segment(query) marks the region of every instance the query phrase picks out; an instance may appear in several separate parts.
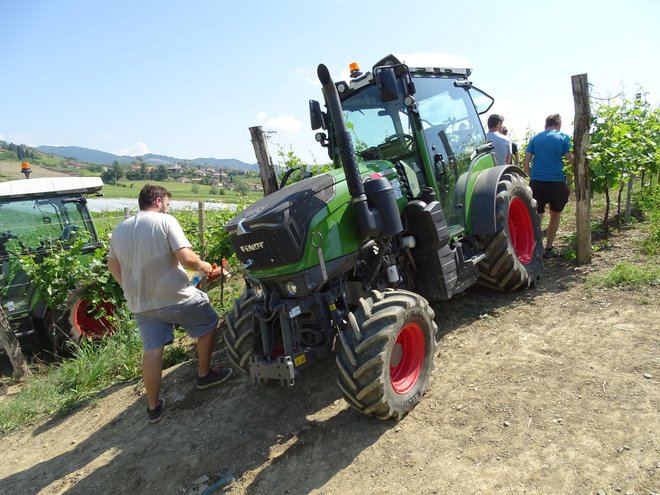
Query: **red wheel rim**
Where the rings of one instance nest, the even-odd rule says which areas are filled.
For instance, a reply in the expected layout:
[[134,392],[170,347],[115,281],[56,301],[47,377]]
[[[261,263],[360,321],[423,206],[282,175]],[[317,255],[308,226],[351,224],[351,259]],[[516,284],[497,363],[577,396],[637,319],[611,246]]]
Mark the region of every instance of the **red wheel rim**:
[[521,199],[516,197],[511,200],[509,207],[508,226],[509,224],[509,236],[516,255],[522,264],[528,264],[533,258],[535,243],[534,229],[530,213],[525,202]]
[[86,337],[93,339],[99,339],[107,335],[114,333],[114,327],[106,317],[114,314],[114,306],[110,301],[103,302],[100,306],[105,312],[105,317],[97,318],[98,311],[91,307],[90,302],[80,297],[74,304],[72,309],[73,321],[73,327],[77,332]]
[[425,349],[424,336],[421,327],[416,323],[407,323],[399,333],[396,340],[395,345],[390,357],[390,378],[392,387],[394,391],[400,394],[406,393],[415,385],[420,373],[424,359]]

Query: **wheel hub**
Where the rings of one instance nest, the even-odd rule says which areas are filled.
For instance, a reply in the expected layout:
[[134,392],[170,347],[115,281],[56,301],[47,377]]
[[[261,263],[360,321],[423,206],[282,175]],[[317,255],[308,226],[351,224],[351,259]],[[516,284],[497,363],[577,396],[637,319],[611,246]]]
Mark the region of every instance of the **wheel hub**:
[[390,379],[392,387],[398,394],[403,394],[413,388],[419,376],[423,363],[425,351],[424,335],[420,327],[417,323],[408,323],[401,330],[398,335],[390,356]]
[[510,201],[508,221],[510,239],[516,255],[522,264],[526,265],[532,261],[534,252],[535,242],[534,229],[531,216],[525,203],[519,198],[515,197]]
[[[114,305],[110,302],[105,302],[100,305],[100,308],[93,307],[90,302],[83,298],[78,298],[72,308],[72,325],[75,331],[86,337],[94,339],[99,339],[114,332],[114,328],[109,321],[107,317],[113,315],[115,310]],[[98,318],[98,315],[101,308],[106,312],[104,316]]]

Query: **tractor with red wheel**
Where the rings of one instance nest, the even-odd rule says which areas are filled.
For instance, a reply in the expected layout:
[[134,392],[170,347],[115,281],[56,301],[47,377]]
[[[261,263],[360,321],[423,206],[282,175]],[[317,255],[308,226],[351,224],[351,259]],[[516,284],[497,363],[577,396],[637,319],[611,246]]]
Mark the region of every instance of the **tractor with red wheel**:
[[273,380],[290,386],[307,366],[334,353],[337,367],[337,382],[348,404],[362,413],[383,419],[401,419],[423,397],[433,369],[438,330],[432,303],[449,299],[475,284],[506,292],[531,287],[538,279],[542,264],[542,234],[535,203],[523,171],[514,165],[496,166],[492,144],[487,142],[479,115],[489,110],[494,99],[472,85],[470,65],[464,58],[425,54],[418,56],[386,56],[366,72],[352,65],[349,80],[334,83],[326,66],[317,67],[325,105],[310,100],[311,123],[318,142],[327,149],[335,169],[285,186],[246,208],[225,226],[245,273],[246,289],[227,316],[225,339],[230,359],[236,369],[258,382]]
[[115,330],[109,319],[116,309],[111,301],[93,302],[82,288],[72,287],[62,307],[52,307],[36,289],[30,277],[21,264],[20,257],[29,256],[39,263],[48,257],[53,250],[69,250],[77,239],[81,239],[80,256],[83,261],[102,245],[87,205],[87,196],[98,193],[104,184],[99,177],[63,177],[8,181],[0,183],[0,303],[6,313],[10,328],[23,348],[47,348],[58,354],[64,353],[71,343],[78,343],[82,338],[98,339]]

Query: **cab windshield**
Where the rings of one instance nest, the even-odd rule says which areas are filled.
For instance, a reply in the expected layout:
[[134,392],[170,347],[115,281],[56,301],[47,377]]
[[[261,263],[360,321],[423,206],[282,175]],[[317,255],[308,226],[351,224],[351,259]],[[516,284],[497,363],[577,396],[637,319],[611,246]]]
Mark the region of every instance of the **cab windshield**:
[[22,250],[35,251],[60,243],[67,244],[72,242],[75,237],[83,235],[92,242],[97,242],[97,238],[87,211],[83,205],[84,198],[76,197],[66,198],[48,198],[13,200],[0,200],[0,218],[1,234],[6,244],[5,248],[10,251],[12,247]]
[[[402,79],[398,80],[400,98],[394,101],[382,102],[378,88],[371,84],[342,101],[344,115],[358,155],[363,160],[383,159],[392,161],[421,186],[430,185],[430,180],[424,176],[420,151],[427,155],[429,163],[433,164],[446,216],[451,223],[464,225],[464,187],[459,184],[459,177],[469,169],[472,152],[486,141],[483,129],[469,90],[455,84],[455,78],[424,75],[412,75],[416,91],[414,95],[419,116],[412,115],[411,110],[403,104],[404,84]],[[415,133],[414,119],[419,119],[423,133]],[[434,159],[439,155],[440,161]]]
[[388,145],[399,140],[405,141],[412,139],[412,126],[408,114],[408,110],[401,99],[389,102],[382,102],[377,88],[373,85],[365,88],[342,103],[347,126],[352,135],[356,151],[363,159],[391,159],[397,157],[397,152],[406,151]]

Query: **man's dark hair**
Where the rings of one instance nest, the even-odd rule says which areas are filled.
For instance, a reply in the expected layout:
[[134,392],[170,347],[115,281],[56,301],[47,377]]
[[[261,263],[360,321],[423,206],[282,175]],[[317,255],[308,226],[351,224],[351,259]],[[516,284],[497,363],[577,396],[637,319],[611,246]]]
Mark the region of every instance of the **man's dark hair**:
[[562,120],[560,115],[558,114],[552,114],[547,117],[546,120],[545,126],[548,127],[556,127],[561,126]]
[[162,198],[166,197],[171,198],[172,194],[163,187],[154,185],[145,185],[139,193],[138,202],[140,210],[145,210],[145,209],[153,206],[158,198]]
[[487,124],[489,128],[489,129],[494,127],[503,122],[504,120],[503,116],[502,116],[498,114],[491,114],[488,118]]

